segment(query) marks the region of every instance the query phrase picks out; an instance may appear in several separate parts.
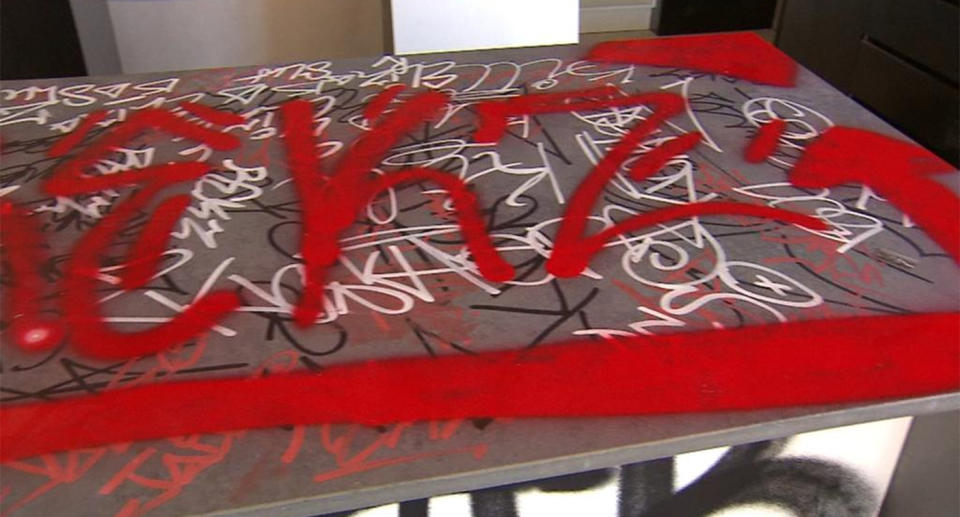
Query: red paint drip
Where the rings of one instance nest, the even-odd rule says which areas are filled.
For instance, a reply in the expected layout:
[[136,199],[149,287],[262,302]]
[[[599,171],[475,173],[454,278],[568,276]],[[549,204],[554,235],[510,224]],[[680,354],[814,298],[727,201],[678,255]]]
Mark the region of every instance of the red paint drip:
[[217,125],[226,126],[243,124],[245,121],[244,117],[236,114],[216,109],[202,104],[184,101],[177,105],[186,111],[199,118]]
[[912,397],[960,389],[960,318],[956,313],[824,320],[598,342],[581,340],[524,351],[366,362],[326,368],[322,372],[161,383],[52,402],[0,407],[0,460],[6,461],[64,450],[93,447],[113,443],[253,428],[340,422],[374,424],[476,417],[575,417],[724,411]]
[[38,352],[51,349],[62,341],[64,334],[63,325],[58,319],[43,314],[43,305],[40,300],[46,290],[46,283],[43,279],[38,268],[47,261],[43,240],[35,222],[25,210],[9,202],[3,202],[0,207],[0,243],[6,263],[10,267],[11,285],[6,290],[3,310],[5,319],[9,324],[8,332],[17,346],[28,352]]
[[743,79],[756,83],[787,87],[794,86],[798,67],[791,58],[751,31],[739,33],[713,34],[604,42],[593,47],[586,58],[590,61],[624,63],[676,68],[685,68],[697,71]]
[[384,88],[382,92],[375,97],[364,109],[364,116],[366,120],[373,122],[381,116],[389,104],[401,93],[407,88],[402,84],[394,84]]
[[790,174],[791,184],[803,188],[824,188],[854,182],[866,185],[904,212],[960,263],[960,198],[947,187],[930,178],[929,175],[955,171],[953,167],[922,147],[870,131],[844,127],[831,127],[809,146]]
[[776,149],[779,141],[786,129],[787,123],[781,119],[772,119],[767,123],[759,127],[757,134],[746,149],[744,157],[747,162],[752,163],[760,163],[767,159]]

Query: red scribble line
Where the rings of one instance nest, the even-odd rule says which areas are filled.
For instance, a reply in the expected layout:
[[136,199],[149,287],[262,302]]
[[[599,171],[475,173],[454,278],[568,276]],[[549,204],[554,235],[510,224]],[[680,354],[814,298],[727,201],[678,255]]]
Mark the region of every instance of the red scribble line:
[[306,431],[305,427],[301,425],[298,425],[293,427],[293,433],[291,437],[291,440],[287,448],[281,457],[281,461],[286,464],[292,463],[299,453],[303,445]]
[[332,367],[318,373],[289,373],[257,378],[235,378],[161,383],[59,401],[0,407],[0,460],[6,461],[62,450],[91,447],[102,444],[241,429],[337,422],[369,424],[477,417],[577,417],[732,410],[876,400],[934,394],[960,389],[960,313],[835,319],[615,340],[607,344],[581,340],[530,350],[428,358],[382,360]]
[[[96,449],[91,451],[72,451],[67,454],[64,465],[60,464],[58,458],[52,455],[45,455],[40,458],[42,465],[35,465],[19,461],[9,462],[4,465],[5,467],[47,478],[47,482],[3,509],[0,516],[5,517],[14,513],[23,507],[59,485],[73,483],[81,479],[106,453],[107,449]],[[5,496],[9,493],[9,487],[4,488]],[[80,455],[87,455],[81,463]]]
[[920,146],[866,130],[838,126],[830,128],[809,146],[790,173],[790,183],[801,188],[824,188],[854,182],[866,185],[904,212],[960,263],[960,198],[948,188],[928,176],[955,171],[952,166]]
[[457,430],[463,424],[464,420],[462,419],[455,419],[447,421],[429,421],[428,436],[431,441],[443,440],[447,440],[453,436]]
[[63,340],[64,333],[63,325],[59,318],[43,314],[43,305],[40,300],[45,290],[46,284],[39,269],[47,260],[42,237],[36,223],[25,210],[9,202],[2,202],[0,207],[0,244],[4,256],[12,274],[11,284],[7,287],[4,299],[5,309],[14,343],[25,351],[41,351],[48,350],[56,346]]
[[465,447],[438,451],[433,451],[365,462],[341,468],[315,475],[313,481],[320,483],[370,470],[401,464],[414,462],[429,458],[447,456],[458,454],[470,454],[478,459],[482,459],[488,451],[488,447],[485,443]]
[[123,467],[109,480],[101,487],[98,493],[102,495],[109,494],[122,484],[144,463],[156,454],[158,450],[152,446],[144,450],[131,460]]
[[775,151],[780,138],[786,130],[787,123],[781,119],[772,119],[767,123],[759,127],[758,132],[745,151],[744,157],[747,162],[754,163],[759,163],[763,161]]
[[593,47],[586,58],[591,61],[613,63],[627,63],[674,68],[685,68],[697,71],[744,79],[757,83],[786,87],[794,87],[797,73],[797,65],[791,58],[753,32],[733,33],[614,41],[601,43]]
[[[411,422],[396,423],[389,431],[381,433],[377,438],[355,453],[351,453],[351,447],[362,429],[359,425],[351,425],[346,432],[336,437],[332,437],[332,426],[328,424],[321,426],[321,441],[323,448],[333,456],[338,467],[316,475],[313,481],[322,482],[370,470],[417,461],[431,457],[468,453],[479,459],[486,454],[488,447],[485,443],[476,444],[466,447],[414,454],[376,460],[369,460],[373,455],[384,449],[395,449],[406,431],[413,427]],[[430,421],[429,441],[447,441],[461,424],[462,418],[445,425],[441,435],[435,428],[436,422]]]
[[[132,377],[129,373],[132,368],[140,363],[139,359],[129,359],[117,369],[115,374],[111,376],[105,389],[115,389],[120,386],[130,387],[155,381],[158,376],[165,375],[169,376],[183,369],[195,366],[203,355],[207,345],[206,335],[196,338],[194,347],[188,349],[185,345],[181,344],[158,353],[155,357],[155,365],[139,374]],[[177,358],[181,354],[186,356],[182,358]]]
[[[159,457],[159,465],[165,468],[169,478],[150,477],[136,472],[149,460],[156,457],[157,449],[152,447],[145,450],[128,463],[100,489],[99,493],[103,495],[112,494],[122,483],[129,482],[140,487],[156,490],[161,492],[144,503],[138,498],[128,499],[117,515],[127,517],[143,515],[175,498],[205,470],[223,461],[232,448],[235,435],[227,434],[217,445],[200,442],[199,437],[193,436],[185,438],[171,438],[170,442],[174,445],[191,452],[187,454],[162,453]],[[191,454],[198,452],[203,454]]]

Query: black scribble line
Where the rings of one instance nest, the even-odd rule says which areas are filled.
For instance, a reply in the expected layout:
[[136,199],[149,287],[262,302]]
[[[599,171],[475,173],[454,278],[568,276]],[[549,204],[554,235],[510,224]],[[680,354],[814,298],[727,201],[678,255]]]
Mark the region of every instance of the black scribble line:
[[[110,381],[89,382],[88,379],[100,375],[117,375],[117,369],[126,363],[120,362],[100,368],[90,366],[67,359],[61,359],[62,367],[72,378],[33,392],[4,387],[0,387],[0,391],[17,395],[1,398],[0,402],[13,402],[25,399],[36,399],[46,401],[54,399],[53,395],[60,395],[81,391],[90,394],[98,394],[103,389],[110,385]],[[176,371],[173,375],[186,375],[196,373],[242,369],[249,367],[249,363],[229,363],[219,365],[188,368]],[[133,379],[145,372],[131,370],[124,373],[123,380]],[[157,378],[162,378],[171,374],[167,371],[161,371],[156,373]],[[89,372],[80,374],[81,369]]]
[[470,306],[471,309],[543,316],[553,316],[557,318],[539,333],[527,344],[527,348],[532,348],[571,318],[575,316],[588,305],[599,293],[599,288],[594,287],[575,305],[571,307],[557,280],[553,279],[550,283],[556,295],[560,309],[546,309],[525,307],[489,305],[479,304]]
[[431,357],[436,357],[437,355],[433,347],[429,342],[428,337],[436,339],[448,345],[454,349],[469,355],[477,355],[477,352],[470,349],[453,340],[442,337],[438,333],[428,330],[408,316],[405,320],[420,343]]
[[568,165],[572,165],[573,163],[563,152],[561,148],[551,134],[547,127],[542,124],[538,116],[532,115],[531,118],[540,129],[552,148],[552,154]]

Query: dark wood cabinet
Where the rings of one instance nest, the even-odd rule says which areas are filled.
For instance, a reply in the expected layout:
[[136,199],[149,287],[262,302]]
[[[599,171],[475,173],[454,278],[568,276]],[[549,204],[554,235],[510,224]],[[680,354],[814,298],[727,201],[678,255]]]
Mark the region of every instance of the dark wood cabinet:
[[863,104],[919,142],[955,164],[960,162],[960,126],[958,122],[958,63],[960,59],[960,39],[958,35],[960,11],[955,0],[784,0],[775,43],[799,62]]
[[0,5],[0,80],[79,76],[87,74],[69,0],[1,0]]
[[667,35],[771,28],[778,0],[659,0],[653,10],[651,23],[653,32],[659,35]]

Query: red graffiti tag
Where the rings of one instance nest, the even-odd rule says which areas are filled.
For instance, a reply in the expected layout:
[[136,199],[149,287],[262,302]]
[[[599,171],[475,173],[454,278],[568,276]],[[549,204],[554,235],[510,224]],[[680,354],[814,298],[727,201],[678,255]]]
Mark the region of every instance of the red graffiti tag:
[[[356,215],[378,192],[400,183],[428,180],[439,184],[449,192],[456,205],[461,230],[481,274],[494,281],[506,281],[514,276],[513,268],[497,254],[478,212],[475,199],[460,179],[445,173],[422,168],[390,173],[385,177],[375,180],[371,179],[371,171],[406,132],[436,114],[447,102],[447,97],[437,92],[424,92],[404,102],[352,145],[329,175],[322,173],[313,142],[312,106],[306,101],[291,101],[281,106],[284,122],[284,139],[287,147],[289,167],[299,195],[303,212],[303,231],[301,235],[301,248],[305,265],[304,289],[294,312],[295,322],[303,328],[312,325],[322,311],[323,289],[326,270],[335,264],[340,254],[339,235],[354,222]],[[390,100],[396,95],[397,90],[389,90],[382,95]],[[373,110],[379,114],[383,107]],[[384,104],[381,99],[373,103]]]
[[[187,341],[201,334],[239,305],[239,298],[232,292],[212,292],[202,297],[169,321],[149,330],[133,333],[117,332],[105,324],[96,296],[101,257],[132,217],[145,208],[163,188],[181,182],[195,180],[208,172],[209,166],[200,162],[177,163],[124,171],[109,175],[86,175],[85,171],[111,152],[147,129],[159,130],[198,141],[218,150],[231,150],[241,145],[237,138],[193,123],[161,110],[149,109],[137,113],[94,141],[92,145],[58,168],[43,187],[50,195],[69,196],[129,185],[140,185],[140,189],[128,199],[121,202],[78,241],[74,248],[62,282],[61,308],[71,335],[71,344],[82,354],[99,358],[128,358],[156,353]],[[153,274],[169,238],[172,226],[189,203],[189,196],[175,196],[160,202],[129,252],[121,272],[121,287],[128,290],[143,286]],[[63,156],[80,140],[68,137],[50,150],[49,156]],[[86,133],[101,116],[94,114],[80,128]],[[187,110],[215,118],[210,112],[188,105]],[[222,121],[234,121],[232,117],[224,115]]]
[[[606,186],[643,141],[655,131],[660,124],[684,110],[683,96],[667,93],[646,93],[616,97],[617,89],[607,87],[588,91],[530,95],[506,101],[482,103],[476,107],[481,119],[474,139],[481,141],[497,141],[504,133],[508,116],[595,109],[618,106],[646,105],[652,113],[627,133],[599,162],[576,189],[565,213],[546,267],[548,272],[558,277],[575,277],[585,270],[590,260],[610,240],[619,235],[673,219],[701,215],[743,215],[781,220],[825,231],[826,225],[818,219],[799,213],[732,202],[695,203],[634,216],[590,237],[584,236],[591,211]],[[702,137],[699,133],[689,133],[667,141],[646,153],[631,166],[630,177],[635,181],[647,180],[674,157],[695,147]]]
[[[960,388],[958,314],[832,320],[610,341],[574,341],[538,350],[422,359],[396,359],[333,367],[318,373],[284,373],[254,378],[159,383],[120,388],[99,395],[0,408],[0,460],[123,441],[261,427],[338,422],[369,424],[489,416],[590,416],[725,410],[880,399],[930,394]],[[14,278],[4,310],[21,348],[44,349],[57,344],[66,330],[79,354],[100,358],[128,358],[158,353],[198,337],[240,304],[236,294],[209,292],[166,323],[140,333],[119,333],[107,326],[95,293],[105,252],[140,212],[151,212],[120,268],[120,285],[125,291],[144,286],[155,273],[173,227],[191,200],[183,195],[155,201],[165,187],[201,178],[210,168],[202,162],[173,163],[103,175],[87,174],[109,153],[149,129],[200,142],[214,150],[236,150],[239,139],[206,126],[241,124],[244,118],[197,104],[183,103],[182,111],[200,123],[158,109],[145,109],[105,133],[54,172],[43,188],[50,195],[71,196],[128,186],[139,188],[76,242],[59,288],[63,321],[43,316],[43,284],[37,266],[44,261],[42,237],[24,209],[4,203],[3,252]],[[293,315],[298,326],[311,326],[324,309],[324,277],[340,256],[340,236],[379,192],[407,182],[429,181],[447,190],[468,248],[482,276],[494,281],[510,280],[515,270],[497,252],[481,216],[476,196],[457,176],[424,167],[406,168],[378,176],[372,171],[407,132],[432,119],[450,100],[440,92],[422,92],[400,99],[405,87],[394,84],[371,101],[364,112],[371,126],[329,170],[318,158],[312,104],[298,99],[280,105],[287,162],[301,204],[304,286]],[[684,98],[668,93],[623,94],[613,86],[580,91],[530,95],[477,104],[476,142],[496,142],[505,134],[509,117],[644,105],[650,113],[607,152],[573,193],[547,262],[547,272],[559,277],[578,276],[612,238],[675,219],[716,215],[762,217],[824,231],[824,222],[800,213],[734,202],[689,203],[636,215],[587,236],[590,213],[612,179],[633,158],[628,174],[633,181],[648,180],[676,157],[693,150],[703,137],[699,132],[657,138],[658,145],[636,154],[668,119],[684,111]],[[960,204],[955,193],[928,176],[953,169],[917,146],[868,131],[839,127],[828,130],[809,147],[789,177],[796,187],[825,187],[851,182],[866,184],[906,212],[944,248],[960,261]],[[686,68],[780,86],[794,85],[797,65],[753,34],[602,43],[589,54],[593,60]],[[746,160],[758,163],[773,153],[786,123],[775,120],[762,127],[745,152]],[[49,157],[64,157],[91,135],[106,115],[95,111],[50,149]],[[303,435],[297,435],[286,458],[293,458]],[[346,463],[351,469],[367,468],[366,462]],[[127,478],[118,477],[108,485],[111,491]],[[814,341],[821,346],[815,355],[808,350]]]
[[251,428],[338,422],[376,424],[489,416],[538,417],[626,415],[731,410],[918,396],[960,388],[960,320],[957,313],[822,320],[598,342],[585,340],[522,351],[371,361],[327,368],[320,372],[287,373],[255,378],[233,378],[161,383],[105,392],[99,395],[0,408],[0,460],[4,461],[52,452],[118,442]]
[[800,188],[823,188],[854,182],[866,185],[911,217],[932,238],[958,261],[960,260],[960,198],[948,188],[930,177],[934,174],[951,172],[955,170],[951,165],[920,146],[866,130],[844,127],[832,127],[811,144],[790,173],[790,182]]
[[629,63],[674,68],[686,68],[698,71],[744,79],[757,83],[786,87],[795,86],[797,65],[791,58],[753,32],[741,33],[713,34],[604,42],[593,47],[588,55],[589,60],[599,62]]

